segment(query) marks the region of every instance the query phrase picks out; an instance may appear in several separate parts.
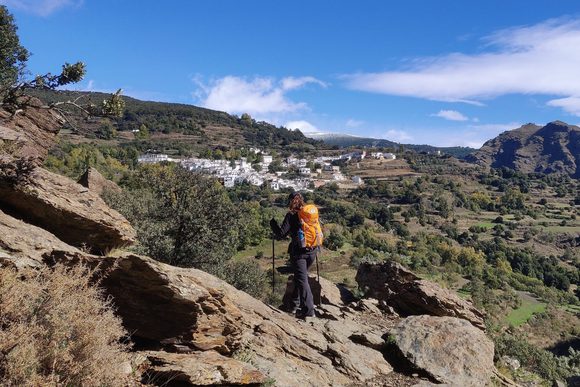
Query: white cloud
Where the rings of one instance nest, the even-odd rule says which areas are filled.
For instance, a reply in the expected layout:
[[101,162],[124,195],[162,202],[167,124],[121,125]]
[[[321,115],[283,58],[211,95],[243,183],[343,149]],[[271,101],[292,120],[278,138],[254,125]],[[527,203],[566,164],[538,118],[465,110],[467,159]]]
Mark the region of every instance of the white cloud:
[[197,75],[193,80],[199,88],[193,94],[194,98],[198,99],[202,106],[216,110],[220,110],[235,114],[239,113],[260,114],[293,112],[307,108],[307,104],[303,102],[294,102],[287,97],[286,93],[310,83],[325,85],[324,83],[312,77],[301,77],[297,78],[291,77],[284,78],[280,81],[266,77],[255,77],[251,79],[233,76],[228,76],[206,83]]
[[290,121],[288,122],[283,126],[289,129],[298,129],[303,133],[319,133],[322,131],[321,130],[309,122],[304,120],[299,120],[295,121]]
[[303,77],[286,77],[281,80],[281,86],[283,90],[291,90],[299,88],[309,83],[313,83],[318,85],[322,87],[327,87],[327,84],[313,77],[309,76]]
[[[580,20],[570,19],[553,19],[536,25],[508,29],[499,31],[486,38],[485,52],[474,54],[453,53],[433,58],[418,58],[410,70],[354,74],[345,76],[348,87],[358,90],[394,95],[415,97],[433,100],[461,102],[480,104],[480,100],[508,94],[533,94],[554,95],[564,97],[580,97],[580,51],[573,48],[580,46]],[[573,115],[578,112],[576,101],[568,100],[553,100],[550,105],[572,109]]]
[[409,141],[413,140],[413,137],[408,134],[406,131],[392,129],[387,131],[386,136],[385,138],[392,141],[398,142],[402,142]]
[[458,111],[452,110],[441,110],[437,113],[433,114],[431,114],[431,116],[443,118],[447,120],[456,121],[466,121],[470,119]]
[[83,5],[84,0],[0,0],[0,4],[1,4],[35,14],[46,17],[59,9],[67,7],[79,7]]
[[554,99],[547,102],[547,105],[555,107],[559,107],[568,113],[573,115],[580,116],[580,97],[565,97],[567,98]]
[[357,120],[353,119],[349,119],[346,123],[346,127],[350,128],[354,128],[362,126],[364,123],[364,121]]

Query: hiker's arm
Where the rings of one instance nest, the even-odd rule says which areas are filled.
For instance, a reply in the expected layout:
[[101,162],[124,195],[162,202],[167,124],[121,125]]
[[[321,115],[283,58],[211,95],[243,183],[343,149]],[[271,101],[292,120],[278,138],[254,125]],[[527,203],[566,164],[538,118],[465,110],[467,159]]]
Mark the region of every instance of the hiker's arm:
[[290,231],[290,219],[289,221],[290,216],[291,215],[287,214],[284,219],[281,226],[280,227],[274,218],[271,219],[270,224],[272,231],[274,235],[277,239],[282,239],[286,237],[289,233]]

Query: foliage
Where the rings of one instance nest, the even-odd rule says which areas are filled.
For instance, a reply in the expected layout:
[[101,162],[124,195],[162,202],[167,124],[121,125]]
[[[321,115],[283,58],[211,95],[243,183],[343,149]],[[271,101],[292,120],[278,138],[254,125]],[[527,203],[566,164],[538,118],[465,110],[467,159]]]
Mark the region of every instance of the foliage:
[[508,356],[517,358],[524,367],[538,374],[542,377],[549,380],[557,379],[561,380],[571,376],[571,369],[564,364],[561,364],[553,354],[545,350],[540,349],[528,343],[525,338],[514,335],[503,334],[494,337],[495,347],[495,355],[498,360],[503,356]]
[[[207,133],[216,128],[230,128],[239,129],[243,138],[246,142],[255,146],[271,148],[276,147],[284,147],[287,151],[291,145],[296,147],[296,151],[309,152],[321,145],[318,141],[307,138],[300,131],[290,130],[264,122],[248,121],[226,113],[189,105],[146,101],[142,101],[124,96],[124,107],[122,115],[115,115],[114,124],[119,132],[138,130],[144,124],[150,136],[157,133],[170,134],[177,133],[195,136],[202,141],[207,149],[209,141]],[[64,100],[74,101],[79,98],[97,106],[93,101],[109,100],[111,96],[105,93],[91,92],[58,91],[44,89],[40,90],[36,89],[28,91],[49,104]],[[70,110],[69,114],[80,128],[88,127],[86,123],[79,119],[80,113]],[[96,131],[100,125],[97,125],[92,131]]]
[[109,179],[117,181],[121,180],[129,171],[137,165],[138,150],[132,146],[115,147],[90,143],[73,144],[64,142],[50,150],[49,154],[45,161],[44,166],[51,171],[62,174],[76,180],[83,174],[88,167],[94,167],[104,176]]
[[46,267],[38,271],[29,270],[18,273],[10,269],[0,268],[0,370],[0,379],[5,386],[82,385],[116,386],[122,385],[125,378],[121,365],[129,361],[126,345],[120,343],[121,338],[126,335],[119,318],[115,316],[110,301],[105,298],[100,290],[89,283],[90,273],[80,266],[70,269],[57,265],[53,270]]
[[222,278],[238,289],[244,291],[254,297],[260,299],[264,297],[265,288],[268,280],[265,272],[260,267],[258,263],[251,261],[230,261],[225,266]]
[[220,184],[214,180],[188,171],[178,166],[171,165],[152,165],[141,167],[130,181],[124,182],[131,191],[119,194],[109,193],[108,202],[128,218],[137,231],[142,252],[160,261],[183,267],[195,267],[219,275],[223,275],[224,264],[234,253],[238,244],[239,232],[239,213]]
[[10,87],[16,84],[23,75],[27,60],[29,56],[29,52],[21,45],[17,33],[17,27],[12,16],[4,5],[0,5],[0,101],[2,101]]
[[345,244],[346,240],[345,236],[340,231],[334,228],[324,237],[323,246],[331,250],[336,251],[340,249]]

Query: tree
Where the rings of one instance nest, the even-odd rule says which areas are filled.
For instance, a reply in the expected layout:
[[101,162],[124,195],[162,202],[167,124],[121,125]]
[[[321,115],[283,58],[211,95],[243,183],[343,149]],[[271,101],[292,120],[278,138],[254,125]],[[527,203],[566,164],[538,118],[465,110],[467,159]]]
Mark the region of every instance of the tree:
[[29,57],[29,53],[20,43],[17,33],[17,27],[12,16],[8,11],[6,6],[0,5],[0,99],[3,99],[4,95],[10,87],[18,82],[23,76],[26,64]]
[[138,131],[135,135],[136,138],[139,139],[144,140],[149,138],[150,136],[149,130],[145,124],[141,124]]
[[[31,98],[27,98],[25,94],[28,89],[53,89],[81,81],[86,73],[86,65],[80,61],[73,64],[65,63],[60,74],[55,75],[50,73],[36,76],[32,79],[26,80],[24,76],[27,61],[30,54],[20,43],[17,33],[17,27],[12,16],[5,6],[0,5],[0,106],[16,114],[20,113],[24,107],[30,104]],[[99,105],[94,105],[89,101],[82,103],[82,95],[75,100],[61,101],[45,106],[35,106],[58,111],[68,122],[68,116],[63,108],[67,106],[76,108],[88,116],[122,116],[125,104],[121,97],[121,89],[112,94],[110,98],[105,100]],[[69,121],[74,130],[74,125]]]
[[238,247],[240,230],[238,209],[233,204],[229,198],[226,191],[216,180],[192,173],[176,165],[151,165],[142,168],[131,183],[131,191],[109,196],[108,203],[126,216],[137,231],[140,244],[140,252],[148,255],[157,260],[181,267],[195,267],[222,277],[226,276],[226,263],[233,255]]
[[323,243],[325,247],[326,247],[331,250],[336,251],[341,248],[342,248],[345,242],[345,238],[341,232],[340,231],[333,228],[328,235],[329,236],[325,236]]

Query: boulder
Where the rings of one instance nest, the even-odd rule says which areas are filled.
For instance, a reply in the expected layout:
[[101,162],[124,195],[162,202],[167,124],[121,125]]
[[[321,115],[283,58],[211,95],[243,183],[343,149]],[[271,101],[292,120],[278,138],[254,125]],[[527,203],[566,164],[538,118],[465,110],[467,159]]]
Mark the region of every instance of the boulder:
[[494,346],[492,341],[481,331],[465,320],[452,317],[440,317],[423,315],[408,317],[401,321],[390,333],[400,351],[413,365],[423,370],[440,383],[462,386],[483,386],[490,382],[490,379],[494,372]]
[[[390,373],[392,369],[380,352],[359,342],[364,332],[380,330],[379,322],[372,327],[358,319],[356,314],[348,313],[339,321],[320,319],[305,322],[269,306],[213,276],[199,270],[173,267],[148,258],[134,255],[123,255],[119,257],[74,257],[52,253],[53,260],[70,264],[85,263],[107,274],[99,283],[111,297],[126,329],[133,334],[133,339],[137,345],[145,343],[147,347],[159,350],[178,351],[182,354],[205,352],[218,353],[223,356],[234,357],[242,351],[251,355],[252,363],[263,375],[276,380],[276,385],[333,386],[347,385]],[[369,337],[370,346],[377,346],[376,337]]]
[[15,268],[34,267],[38,267],[42,265],[44,260],[51,256],[54,251],[59,251],[60,255],[72,256],[81,255],[81,251],[64,243],[51,233],[45,230],[14,218],[1,211],[0,212],[0,266],[7,266]]
[[356,276],[356,280],[360,287],[366,290],[366,296],[383,301],[388,305],[394,308],[396,312],[404,316],[425,314],[437,316],[451,316],[467,320],[480,329],[485,329],[484,314],[476,308],[468,301],[461,298],[451,291],[444,289],[432,282],[421,279],[412,272],[395,262],[389,261],[380,264],[374,264],[364,263],[360,265]]
[[150,364],[145,373],[145,380],[154,380],[156,385],[170,386],[185,386],[238,385],[259,385],[267,381],[266,377],[251,364],[223,356],[215,352],[198,352],[187,354],[170,353],[158,351],[143,352]]
[[73,246],[87,248],[96,253],[105,253],[113,248],[125,246],[135,242],[135,232],[126,219],[117,212],[109,208],[97,194],[63,176],[48,171],[38,167],[28,171],[17,179],[0,177],[0,208],[30,223],[46,229],[63,241]]
[[0,145],[1,153],[14,159],[29,159],[34,161],[38,166],[46,157],[49,150],[54,144],[60,128],[64,122],[63,118],[57,113],[49,109],[42,108],[42,104],[37,98],[29,98],[28,101],[29,106],[15,114],[0,108]]
[[94,192],[98,195],[101,196],[103,192],[108,191],[118,192],[122,191],[120,187],[115,183],[103,177],[101,173],[96,169],[90,166],[80,178],[79,177],[78,183]]
[[[315,305],[327,304],[325,305],[343,306],[354,300],[353,294],[343,285],[333,283],[322,277],[309,276],[309,282],[313,295]],[[284,296],[283,297],[283,309],[287,310],[291,310],[293,306],[293,299],[292,295],[295,287],[293,274],[288,279]]]

